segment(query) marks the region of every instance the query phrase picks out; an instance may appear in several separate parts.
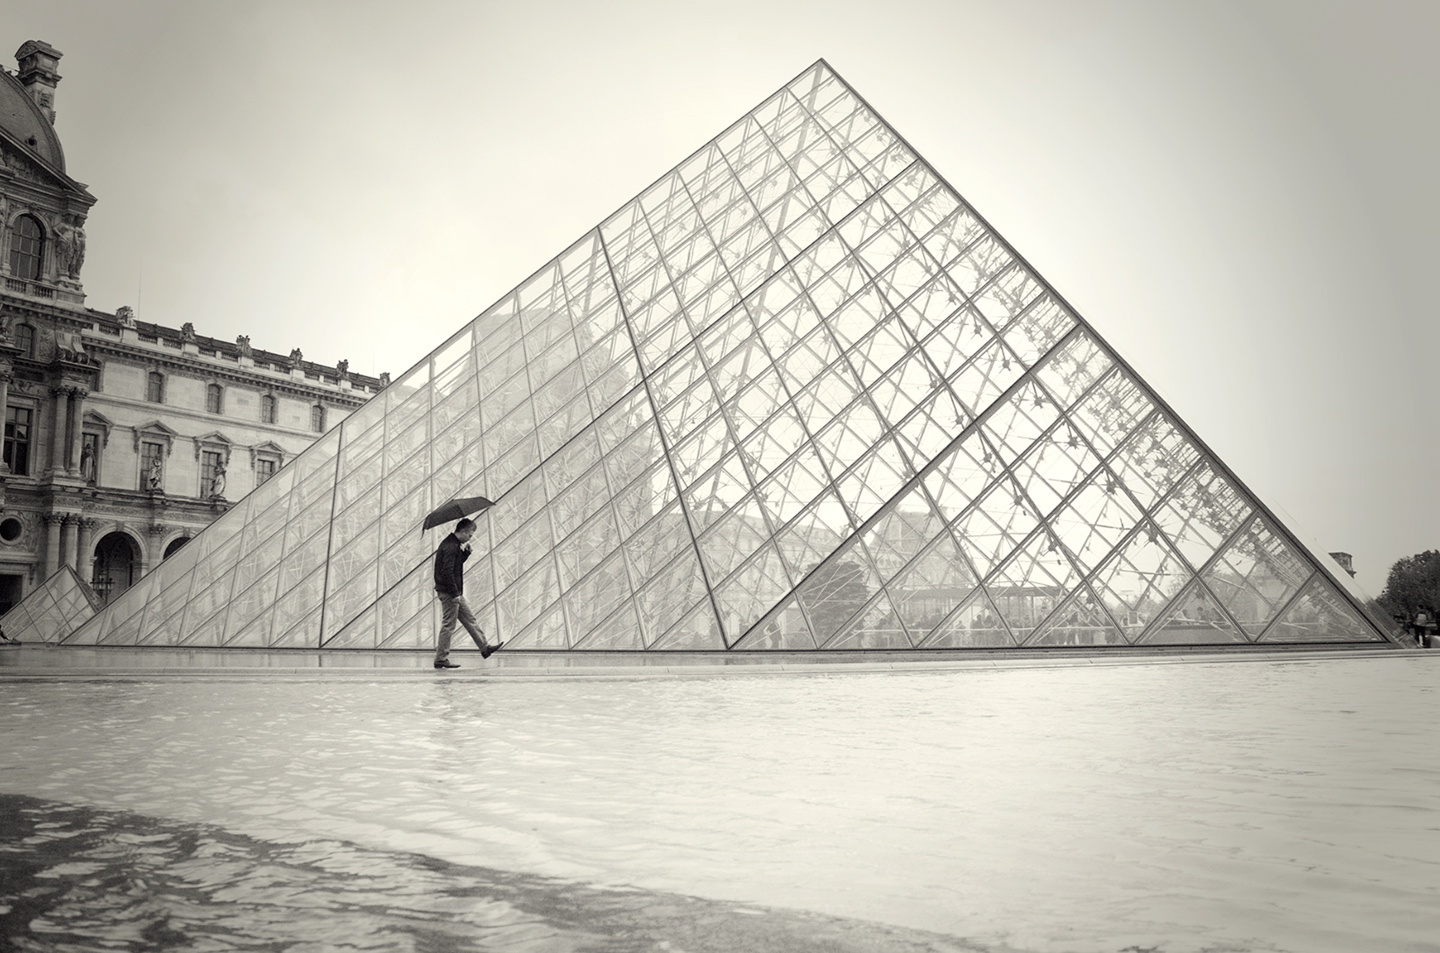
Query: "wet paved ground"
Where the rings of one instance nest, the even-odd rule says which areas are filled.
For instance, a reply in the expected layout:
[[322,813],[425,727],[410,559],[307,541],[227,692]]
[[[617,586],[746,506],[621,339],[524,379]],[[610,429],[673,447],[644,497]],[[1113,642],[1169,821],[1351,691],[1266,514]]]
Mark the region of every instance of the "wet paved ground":
[[27,665],[0,678],[0,792],[5,818],[0,943],[24,941],[19,921],[53,931],[121,918],[120,948],[236,949],[324,949],[341,936],[356,949],[654,950],[1003,949],[1058,951],[1440,951],[1440,775],[1438,654],[1275,661],[1006,667],[984,662],[947,670],[734,670],[716,679],[607,667],[603,677],[505,677],[488,663],[449,673],[404,669],[251,673],[122,675]]
[[340,841],[311,840],[298,844],[270,844],[207,825],[179,824],[127,813],[83,808],[0,794],[0,948],[89,951],[100,949],[301,949],[491,951],[581,951],[684,950],[700,953],[779,949],[801,953],[849,953],[978,949],[940,936],[856,920],[629,889],[601,889],[554,879],[449,863],[423,855],[370,850]]

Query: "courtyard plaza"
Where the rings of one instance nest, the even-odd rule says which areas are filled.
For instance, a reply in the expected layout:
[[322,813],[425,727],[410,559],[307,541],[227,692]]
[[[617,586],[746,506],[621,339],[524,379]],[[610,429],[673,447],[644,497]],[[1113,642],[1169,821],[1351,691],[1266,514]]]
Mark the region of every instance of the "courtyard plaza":
[[1440,926],[1434,872],[1440,853],[1440,772],[1434,762],[1436,652],[1396,649],[1208,654],[1172,648],[1141,657],[992,654],[828,656],[654,655],[456,652],[463,669],[436,673],[425,652],[295,652],[28,646],[0,650],[0,760],[10,878],[0,901],[0,931],[59,950],[164,939],[230,950],[283,942],[305,949],[587,950],[1164,951],[1433,951]]

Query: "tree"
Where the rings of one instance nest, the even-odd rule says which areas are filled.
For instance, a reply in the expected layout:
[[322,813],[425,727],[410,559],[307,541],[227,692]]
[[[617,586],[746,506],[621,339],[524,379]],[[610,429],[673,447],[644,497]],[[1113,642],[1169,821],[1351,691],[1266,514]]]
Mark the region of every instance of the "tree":
[[801,601],[809,615],[817,639],[825,641],[868,602],[869,592],[865,572],[861,565],[848,559],[841,559],[835,562],[812,567],[812,575],[801,591]]
[[1440,551],[1432,550],[1404,558],[1395,562],[1390,569],[1386,585],[1378,601],[1385,610],[1393,615],[1403,614],[1408,622],[1422,609],[1434,618],[1440,610]]

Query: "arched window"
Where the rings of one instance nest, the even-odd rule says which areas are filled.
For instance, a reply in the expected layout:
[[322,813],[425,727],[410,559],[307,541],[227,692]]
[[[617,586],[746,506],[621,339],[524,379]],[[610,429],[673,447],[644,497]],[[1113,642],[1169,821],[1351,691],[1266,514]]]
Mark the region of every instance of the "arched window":
[[322,405],[312,405],[311,422],[311,430],[318,433],[325,431],[325,420],[326,416],[325,409]]
[[268,424],[274,424],[277,420],[277,402],[275,397],[269,394],[261,395],[261,422]]
[[147,380],[147,389],[146,398],[149,402],[162,403],[164,400],[164,375],[159,372],[153,371],[148,373]]
[[35,328],[28,324],[21,324],[15,327],[16,337],[16,344],[21,350],[23,357],[34,358]]
[[13,277],[25,280],[35,280],[40,278],[43,256],[43,232],[39,223],[32,215],[21,215],[15,222],[11,230],[10,253],[10,272]]
[[222,386],[212,383],[207,385],[206,392],[206,411],[213,414],[218,414],[222,413],[222,399],[223,395]]

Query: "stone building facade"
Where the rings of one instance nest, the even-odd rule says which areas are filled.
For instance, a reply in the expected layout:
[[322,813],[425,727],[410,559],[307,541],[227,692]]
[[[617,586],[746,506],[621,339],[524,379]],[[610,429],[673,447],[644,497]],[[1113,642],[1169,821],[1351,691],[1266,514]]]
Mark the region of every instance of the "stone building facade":
[[140,321],[127,306],[110,315],[87,307],[80,277],[85,255],[85,222],[96,197],[69,175],[54,124],[60,53],[41,41],[27,41],[17,52],[17,72],[0,71],[0,393],[4,427],[3,461],[0,465],[0,615],[63,564],[76,569],[108,602],[383,387],[385,380],[351,373],[343,360],[334,367],[306,361],[298,349],[285,354],[252,348],[244,335],[232,343],[198,335],[189,322],[176,329]]

